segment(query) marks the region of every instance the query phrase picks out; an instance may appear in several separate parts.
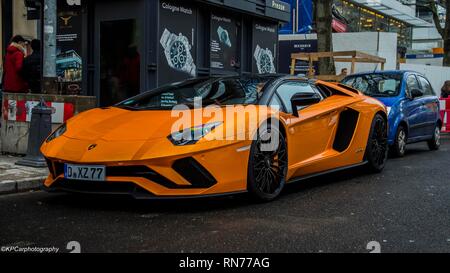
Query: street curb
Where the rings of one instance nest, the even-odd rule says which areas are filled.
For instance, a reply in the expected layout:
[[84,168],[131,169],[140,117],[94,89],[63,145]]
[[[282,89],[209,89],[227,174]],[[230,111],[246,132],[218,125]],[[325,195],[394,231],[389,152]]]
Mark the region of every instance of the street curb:
[[28,179],[16,181],[11,180],[1,181],[0,184],[0,195],[13,194],[18,193],[35,190],[38,190],[44,181],[47,177],[43,177],[31,178]]

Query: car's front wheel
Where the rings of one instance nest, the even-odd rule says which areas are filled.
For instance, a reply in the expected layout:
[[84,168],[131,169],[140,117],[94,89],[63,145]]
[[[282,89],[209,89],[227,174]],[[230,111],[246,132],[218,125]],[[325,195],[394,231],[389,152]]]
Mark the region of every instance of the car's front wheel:
[[386,164],[388,156],[388,147],[387,126],[387,121],[381,115],[377,114],[374,119],[372,125],[369,139],[367,147],[366,159],[368,162],[368,167],[370,171],[375,172],[381,172],[384,168]]
[[406,148],[408,139],[407,134],[406,128],[404,126],[400,125],[397,131],[396,138],[394,144],[391,148],[392,154],[395,157],[404,157],[406,153]]
[[286,139],[277,128],[273,128],[269,125],[258,130],[257,139],[253,141],[251,148],[250,154],[248,176],[248,192],[257,200],[265,202],[271,201],[277,198],[280,194],[285,186],[288,163]]
[[435,150],[439,150],[441,145],[441,130],[440,126],[436,125],[434,132],[433,138],[432,139],[428,141],[428,145],[429,149],[433,151]]

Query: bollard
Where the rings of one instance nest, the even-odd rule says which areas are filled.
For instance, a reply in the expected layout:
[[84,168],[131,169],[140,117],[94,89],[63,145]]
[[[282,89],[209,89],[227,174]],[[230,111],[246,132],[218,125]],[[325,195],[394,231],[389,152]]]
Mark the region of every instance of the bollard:
[[15,164],[18,165],[39,168],[47,167],[45,159],[41,153],[40,148],[43,143],[47,137],[51,134],[52,126],[51,116],[53,112],[53,109],[48,107],[45,102],[43,98],[41,98],[40,103],[32,109],[32,114],[28,140],[27,155],[21,160]]

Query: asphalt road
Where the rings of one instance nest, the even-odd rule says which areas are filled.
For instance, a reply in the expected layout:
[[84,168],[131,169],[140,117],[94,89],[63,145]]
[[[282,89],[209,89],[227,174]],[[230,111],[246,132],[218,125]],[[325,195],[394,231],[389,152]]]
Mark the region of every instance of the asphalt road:
[[41,192],[4,196],[0,196],[0,246],[55,246],[65,251],[68,241],[79,241],[83,252],[220,252],[282,252],[356,252],[367,253],[367,242],[374,241],[381,243],[381,252],[450,252],[450,140],[445,140],[441,151],[429,152],[425,144],[412,145],[405,159],[391,159],[384,173],[375,175],[366,174],[359,169],[313,179],[290,186],[279,200],[266,204],[254,204],[244,196],[184,201],[137,201],[121,198],[99,197],[86,197],[62,194],[53,195]]

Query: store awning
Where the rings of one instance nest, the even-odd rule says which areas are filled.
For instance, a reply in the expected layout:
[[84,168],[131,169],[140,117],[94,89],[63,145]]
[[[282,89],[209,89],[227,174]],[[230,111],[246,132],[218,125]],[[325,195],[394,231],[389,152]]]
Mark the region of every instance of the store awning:
[[354,2],[367,7],[375,10],[381,13],[392,17],[398,20],[406,23],[416,27],[433,27],[435,24],[430,23],[415,16],[414,12],[408,7],[395,0],[351,0]]

